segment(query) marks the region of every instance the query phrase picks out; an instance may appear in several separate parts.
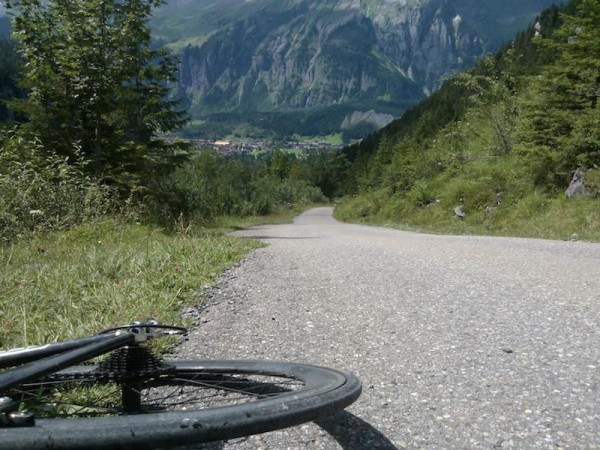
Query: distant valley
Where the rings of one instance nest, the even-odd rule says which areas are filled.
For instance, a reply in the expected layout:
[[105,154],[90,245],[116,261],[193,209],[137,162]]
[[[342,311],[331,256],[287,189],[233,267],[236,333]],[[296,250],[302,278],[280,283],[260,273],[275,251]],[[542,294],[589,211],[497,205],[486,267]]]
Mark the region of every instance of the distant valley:
[[180,53],[182,61],[178,90],[190,111],[193,122],[186,132],[189,137],[218,138],[226,136],[293,139],[300,136],[337,135],[345,141],[360,137],[386,124],[438,88],[444,78],[471,65],[482,55],[495,51],[533,20],[539,12],[556,1],[552,0],[381,0],[171,0],[156,13],[153,25],[156,39]]
[[[158,44],[166,45],[179,55],[181,63],[176,93],[190,114],[191,124],[183,131],[184,137],[206,139],[245,139],[296,141],[319,137],[336,144],[357,139],[387,124],[437,89],[445,78],[471,65],[484,54],[492,53],[535,19],[536,15],[556,0],[357,0],[171,0],[155,12],[152,24],[154,37]],[[8,21],[0,5],[0,36],[8,34]]]

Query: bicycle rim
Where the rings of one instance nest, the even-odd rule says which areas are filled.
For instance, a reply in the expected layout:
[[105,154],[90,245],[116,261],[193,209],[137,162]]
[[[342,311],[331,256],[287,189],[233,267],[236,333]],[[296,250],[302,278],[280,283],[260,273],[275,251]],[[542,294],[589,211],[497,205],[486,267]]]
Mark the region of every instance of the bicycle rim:
[[[59,448],[64,449],[84,448],[88,449],[133,448],[143,444],[147,448],[165,448],[189,444],[231,439],[293,426],[335,413],[349,405],[361,394],[361,382],[350,374],[326,368],[299,364],[262,361],[215,361],[168,361],[173,367],[168,373],[159,375],[141,374],[131,380],[118,382],[98,381],[93,374],[95,366],[76,366],[60,373],[65,379],[50,380],[24,386],[20,391],[31,397],[36,390],[43,391],[46,398],[36,414],[36,425],[32,427],[0,429],[0,447],[15,449]],[[92,385],[101,384],[99,397],[93,402],[71,402],[65,400],[73,389],[86,389]],[[133,406],[124,407],[123,402],[133,392]]]

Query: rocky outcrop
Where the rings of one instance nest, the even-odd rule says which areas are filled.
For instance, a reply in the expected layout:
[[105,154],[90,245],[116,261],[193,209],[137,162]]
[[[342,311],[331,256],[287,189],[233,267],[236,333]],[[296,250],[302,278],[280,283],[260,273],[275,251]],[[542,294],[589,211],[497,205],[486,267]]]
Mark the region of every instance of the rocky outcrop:
[[394,120],[394,115],[389,114],[378,113],[372,110],[366,112],[360,111],[355,111],[347,116],[342,123],[340,127],[343,130],[351,129],[362,123],[365,123],[371,125],[377,129],[384,127]]
[[431,0],[421,2],[408,9],[399,2],[390,2],[384,13],[379,12],[373,19],[376,28],[381,49],[409,78],[419,83],[425,93],[429,93],[440,85],[442,79],[450,73],[470,65],[487,51],[483,41],[464,21],[451,2],[447,0]]
[[572,180],[568,188],[565,193],[568,199],[583,198],[587,197],[588,193],[585,184],[585,171],[581,169],[577,169],[573,176]]
[[418,83],[405,77],[397,67],[385,58],[378,46],[377,32],[369,19],[361,15],[359,10],[348,9],[337,11],[331,10],[327,20],[321,19],[319,11],[314,11],[304,2],[289,11],[250,17],[215,35],[200,47],[189,46],[182,53],[181,83],[188,95],[210,112],[246,108],[266,111],[271,110],[310,108],[346,104],[372,103],[374,99],[381,98],[386,103],[397,105],[407,101],[413,102],[422,97],[422,90]]

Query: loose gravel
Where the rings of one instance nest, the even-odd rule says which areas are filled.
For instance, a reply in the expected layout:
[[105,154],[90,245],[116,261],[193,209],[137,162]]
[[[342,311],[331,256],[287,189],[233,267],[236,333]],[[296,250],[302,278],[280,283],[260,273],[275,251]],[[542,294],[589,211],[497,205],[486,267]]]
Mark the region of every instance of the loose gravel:
[[217,288],[208,293],[208,306],[199,312],[199,326],[179,350],[182,358],[275,359],[329,366],[355,372],[363,381],[362,397],[345,412],[319,422],[248,438],[197,447],[204,449],[409,449],[600,448],[600,244],[523,239],[424,235],[383,228],[343,224],[332,219],[330,208],[317,208],[298,217],[293,225],[263,226],[236,233],[268,243],[224,275]]

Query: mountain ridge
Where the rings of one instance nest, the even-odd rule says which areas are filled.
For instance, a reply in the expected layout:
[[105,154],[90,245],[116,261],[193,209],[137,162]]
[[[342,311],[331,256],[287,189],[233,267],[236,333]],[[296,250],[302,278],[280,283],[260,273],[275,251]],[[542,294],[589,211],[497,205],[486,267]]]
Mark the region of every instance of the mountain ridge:
[[[191,112],[192,126],[186,131],[193,136],[207,133],[275,136],[322,133],[336,134],[359,117],[370,117],[370,110],[379,117],[390,115],[397,117],[437,89],[446,77],[473,65],[478,58],[497,49],[554,0],[507,0],[499,4],[494,0],[171,0],[156,11],[152,22],[153,34],[158,45],[167,45],[181,56],[181,65],[177,92]],[[367,121],[371,128],[362,126],[363,131],[376,130],[378,121]],[[325,123],[309,125],[317,119]]]
[[[179,51],[182,59],[179,92],[186,100],[193,118],[208,122],[204,129],[210,126],[212,115],[219,114],[221,126],[231,118],[230,131],[235,128],[240,114],[258,112],[284,115],[336,107],[328,131],[337,134],[354,113],[364,114],[372,110],[377,114],[399,115],[438,88],[446,77],[474,64],[478,58],[496,49],[536,16],[551,0],[508,1],[507,5],[498,5],[492,0],[348,0],[176,0],[170,2],[157,12],[153,27],[159,41]],[[250,119],[247,129],[261,127]]]

